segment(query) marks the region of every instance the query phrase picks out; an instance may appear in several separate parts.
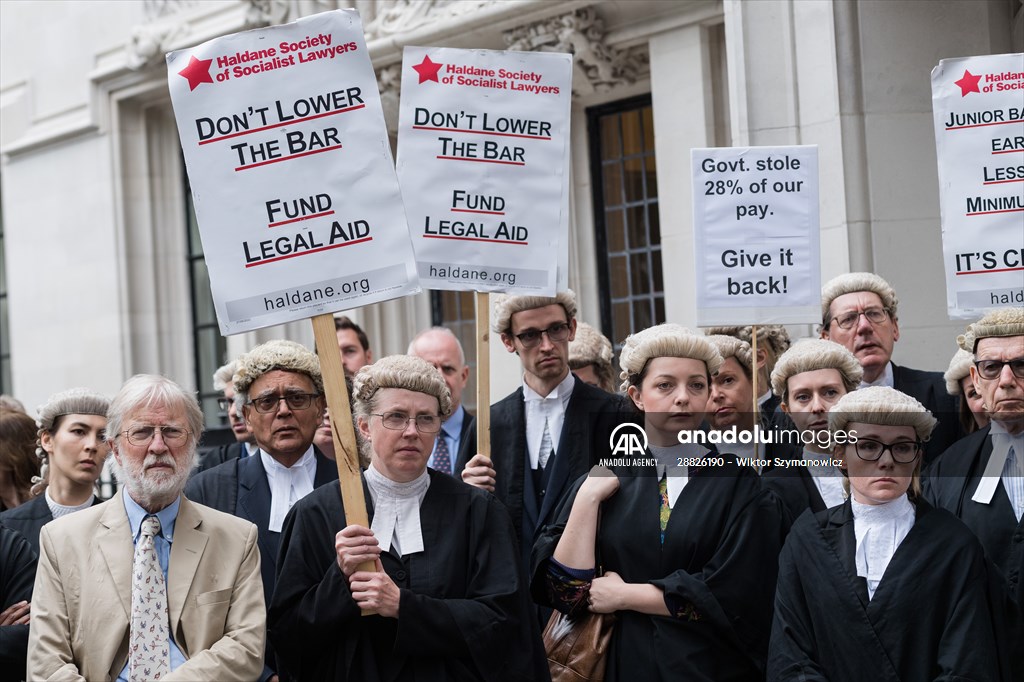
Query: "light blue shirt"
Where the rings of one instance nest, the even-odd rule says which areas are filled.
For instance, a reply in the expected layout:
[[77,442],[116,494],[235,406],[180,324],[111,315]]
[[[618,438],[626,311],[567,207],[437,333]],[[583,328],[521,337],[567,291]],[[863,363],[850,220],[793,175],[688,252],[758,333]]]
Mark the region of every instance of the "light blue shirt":
[[[453,475],[461,441],[461,432],[466,413],[461,403],[457,410],[442,424],[442,428],[438,434],[438,438],[444,438],[448,446]],[[434,453],[432,452],[427,465],[434,469]],[[436,442],[435,440],[434,451],[436,453]]]
[[[168,575],[169,557],[176,519],[180,505],[180,496],[169,506],[155,514],[161,524],[161,533],[154,537],[154,547],[163,572],[166,586]],[[133,543],[137,543],[140,535],[142,521],[150,514],[134,501],[125,489],[122,495],[132,534]],[[168,623],[169,635],[169,645],[170,671],[174,670],[184,663],[186,659],[175,643]],[[129,670],[129,664],[127,663],[118,676],[117,682],[128,682]]]

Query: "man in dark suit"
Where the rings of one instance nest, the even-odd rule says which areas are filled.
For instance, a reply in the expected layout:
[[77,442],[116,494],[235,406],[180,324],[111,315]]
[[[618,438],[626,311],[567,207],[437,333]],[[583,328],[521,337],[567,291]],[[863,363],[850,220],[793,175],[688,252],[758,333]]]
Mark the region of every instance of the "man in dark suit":
[[460,398],[469,378],[469,368],[466,364],[464,352],[460,342],[451,330],[444,327],[433,327],[418,334],[409,345],[407,354],[421,358],[432,364],[440,371],[451,394],[452,406],[451,414],[445,419],[428,462],[430,468],[451,475],[458,475],[464,468],[466,463],[476,452],[476,429],[475,417],[465,409]]
[[603,453],[608,455],[608,435],[624,409],[621,398],[586,384],[570,372],[568,344],[574,338],[577,322],[575,296],[570,290],[552,297],[526,296],[496,296],[493,331],[499,334],[508,352],[518,354],[524,371],[522,387],[491,407],[491,458],[476,453],[462,473],[463,481],[492,491],[509,509],[520,545],[523,566],[527,569],[536,532],[552,521],[556,509],[576,479],[587,473]]
[[227,415],[234,441],[226,444],[200,449],[199,463],[193,473],[207,470],[231,459],[250,456],[256,453],[258,449],[252,433],[245,422],[235,401],[235,391],[233,385],[233,377],[238,365],[237,360],[219,367],[213,375],[213,388],[223,393],[222,397],[218,399],[219,408]]
[[[257,455],[231,460],[193,477],[185,491],[189,499],[250,521],[257,526],[265,597],[268,604],[275,585],[275,570],[283,521],[292,505],[315,488],[338,479],[337,466],[313,446],[313,437],[322,419],[325,406],[323,382],[317,357],[302,345],[288,341],[269,341],[240,357],[234,377],[234,389],[241,399],[245,421],[250,427],[259,448]],[[272,654],[268,653],[262,680],[271,678],[275,666]]]
[[956,399],[946,392],[942,372],[918,370],[899,366],[891,361],[894,345],[899,336],[896,293],[887,281],[873,273],[855,272],[834,277],[822,289],[822,319],[821,337],[844,345],[856,356],[864,371],[861,387],[880,385],[891,387],[913,397],[923,404],[939,422],[924,449],[924,465],[928,464],[961,436],[959,424]]

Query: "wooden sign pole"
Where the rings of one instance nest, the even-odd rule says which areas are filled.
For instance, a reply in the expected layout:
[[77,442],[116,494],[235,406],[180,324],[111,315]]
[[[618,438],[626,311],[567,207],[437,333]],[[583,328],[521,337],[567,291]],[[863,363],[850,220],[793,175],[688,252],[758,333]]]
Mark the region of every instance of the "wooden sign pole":
[[[361,478],[358,451],[343,366],[339,352],[333,314],[316,315],[311,318],[331,422],[340,485],[346,520],[349,525],[359,525],[369,528],[370,524],[367,513]],[[375,571],[375,563],[365,562],[357,569],[361,571]]]
[[490,397],[489,336],[489,326],[490,316],[489,295],[485,292],[476,292],[475,297],[476,308],[475,321],[476,363],[477,384],[476,389],[476,410],[477,452],[489,457],[491,452],[489,436],[490,415],[489,410]]
[[[759,404],[759,388],[758,384],[759,374],[758,359],[757,336],[757,325],[752,325],[751,332],[752,337],[751,341],[752,351],[752,382],[753,402],[752,409],[754,420],[754,430],[755,436],[760,423]],[[754,457],[759,459],[759,446],[758,439],[754,437]]]

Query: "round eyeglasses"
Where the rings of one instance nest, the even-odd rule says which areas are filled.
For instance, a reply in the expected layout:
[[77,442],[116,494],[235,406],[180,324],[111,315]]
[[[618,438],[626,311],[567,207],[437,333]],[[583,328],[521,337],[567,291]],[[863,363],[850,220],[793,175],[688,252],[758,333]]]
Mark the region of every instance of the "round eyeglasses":
[[413,417],[401,412],[389,412],[381,414],[371,414],[371,416],[377,416],[381,418],[382,425],[389,430],[404,431],[410,421],[414,422],[418,431],[422,433],[435,433],[439,431],[441,426],[441,420],[439,416],[426,414],[420,415]]
[[850,311],[832,319],[840,329],[848,330],[854,327],[862,314],[872,325],[877,325],[885,323],[890,318],[887,310],[883,308],[869,308],[862,311]]
[[541,341],[542,335],[546,334],[551,342],[561,342],[568,338],[570,327],[568,323],[562,322],[554,324],[543,330],[529,330],[514,335],[525,348],[531,348],[538,345]]
[[154,438],[156,433],[159,432],[164,443],[170,446],[179,446],[186,442],[190,434],[188,430],[180,427],[170,426],[138,425],[122,432],[130,444],[138,446],[147,446]]
[[281,396],[272,395],[255,398],[247,403],[253,406],[257,412],[264,413],[277,412],[280,401],[284,400],[290,410],[304,410],[309,408],[312,403],[313,399],[318,398],[320,394],[304,393],[292,393]]

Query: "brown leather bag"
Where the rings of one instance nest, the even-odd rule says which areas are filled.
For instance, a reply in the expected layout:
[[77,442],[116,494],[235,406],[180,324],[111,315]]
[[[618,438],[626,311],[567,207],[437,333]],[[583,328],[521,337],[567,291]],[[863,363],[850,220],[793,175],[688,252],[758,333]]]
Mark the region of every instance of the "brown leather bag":
[[573,621],[564,614],[554,611],[542,634],[552,682],[600,682],[604,680],[607,657],[615,619],[614,614],[595,614],[584,611]]

